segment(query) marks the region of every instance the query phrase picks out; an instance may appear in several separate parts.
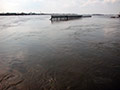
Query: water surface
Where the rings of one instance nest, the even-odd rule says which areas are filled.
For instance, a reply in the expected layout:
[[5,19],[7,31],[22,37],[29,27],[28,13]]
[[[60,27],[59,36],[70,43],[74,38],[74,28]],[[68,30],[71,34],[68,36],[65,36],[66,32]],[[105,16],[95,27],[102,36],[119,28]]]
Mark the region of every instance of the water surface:
[[56,22],[52,22],[49,20],[50,16],[8,16],[6,17],[1,15],[0,20],[0,90],[120,90],[120,85],[119,87],[120,79],[120,19],[105,18],[95,17],[90,18],[86,18],[75,20]]

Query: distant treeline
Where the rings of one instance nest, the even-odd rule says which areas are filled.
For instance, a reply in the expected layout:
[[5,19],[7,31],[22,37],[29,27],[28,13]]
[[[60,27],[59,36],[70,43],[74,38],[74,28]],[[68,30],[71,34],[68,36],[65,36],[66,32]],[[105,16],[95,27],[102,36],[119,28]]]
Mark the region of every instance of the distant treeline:
[[41,13],[0,13],[0,16],[7,16],[20,15],[49,15],[51,14]]
[[15,16],[20,15],[77,15],[79,14],[69,13],[31,13],[33,12],[27,13],[22,12],[20,13],[13,13],[7,12],[9,13],[0,13],[0,16],[13,16],[17,15]]

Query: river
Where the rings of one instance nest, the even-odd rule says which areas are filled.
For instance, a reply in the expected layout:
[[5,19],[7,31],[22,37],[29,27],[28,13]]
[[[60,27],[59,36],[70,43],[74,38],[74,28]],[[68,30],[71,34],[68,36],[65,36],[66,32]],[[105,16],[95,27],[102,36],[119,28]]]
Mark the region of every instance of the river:
[[75,20],[63,21],[56,21],[52,22],[49,20],[50,16],[44,15],[42,16],[1,16],[0,19],[0,90],[120,90],[120,84],[119,86],[120,80],[120,19],[116,19],[104,17],[99,17],[95,16],[91,18],[83,18]]

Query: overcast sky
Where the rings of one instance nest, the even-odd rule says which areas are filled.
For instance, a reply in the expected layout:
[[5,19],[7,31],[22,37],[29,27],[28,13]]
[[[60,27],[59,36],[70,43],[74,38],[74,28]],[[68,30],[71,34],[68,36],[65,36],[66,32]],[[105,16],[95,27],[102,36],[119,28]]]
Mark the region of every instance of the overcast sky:
[[96,13],[108,13],[106,14],[115,13],[119,13],[120,11],[120,0],[0,0],[0,12],[46,12],[50,13],[48,12],[57,13],[80,13],[85,14],[89,13],[87,14]]

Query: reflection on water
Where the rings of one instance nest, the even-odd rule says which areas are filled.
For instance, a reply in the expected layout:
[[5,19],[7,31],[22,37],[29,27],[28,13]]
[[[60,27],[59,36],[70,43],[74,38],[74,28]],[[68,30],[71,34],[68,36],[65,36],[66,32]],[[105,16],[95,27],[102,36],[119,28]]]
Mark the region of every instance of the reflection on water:
[[102,18],[97,17],[74,20],[58,22],[51,23],[49,19],[51,17],[49,16],[13,16],[7,17],[0,17],[0,90],[120,90],[120,85],[119,87],[120,79],[120,19]]

